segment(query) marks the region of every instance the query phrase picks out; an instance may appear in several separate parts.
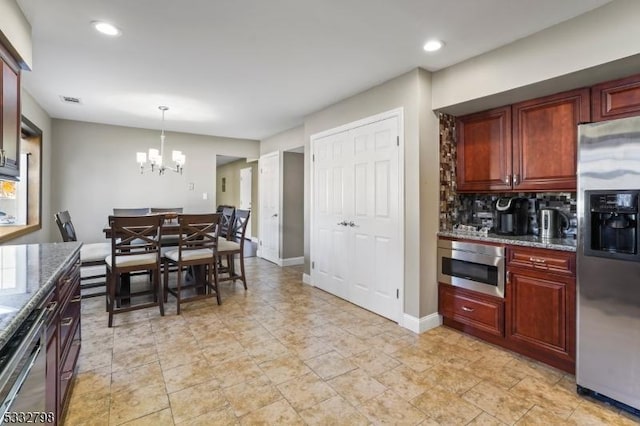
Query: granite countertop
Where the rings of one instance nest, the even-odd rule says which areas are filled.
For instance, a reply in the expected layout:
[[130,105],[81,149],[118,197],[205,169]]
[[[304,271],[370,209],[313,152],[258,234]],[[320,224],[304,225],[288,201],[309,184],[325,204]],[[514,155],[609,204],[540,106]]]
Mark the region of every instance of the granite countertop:
[[573,238],[566,238],[544,239],[534,235],[515,236],[501,235],[490,233],[486,236],[473,233],[454,231],[439,231],[438,236],[489,242],[530,247],[576,252],[577,241]]
[[48,294],[55,284],[57,278],[71,259],[80,249],[82,243],[77,242],[32,244],[24,245],[8,245],[0,246],[0,348],[4,345],[31,312]]

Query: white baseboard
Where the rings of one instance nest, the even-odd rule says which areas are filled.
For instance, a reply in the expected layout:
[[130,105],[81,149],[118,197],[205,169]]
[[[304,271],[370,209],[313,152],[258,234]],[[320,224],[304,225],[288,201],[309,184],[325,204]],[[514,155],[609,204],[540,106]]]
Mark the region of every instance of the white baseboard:
[[313,285],[312,283],[311,276],[309,274],[303,273],[303,278],[302,280],[304,284]]
[[442,323],[442,317],[438,313],[434,313],[427,316],[420,318],[419,319],[413,316],[407,314],[403,314],[402,322],[402,326],[418,334],[422,333],[433,328],[440,326]]
[[304,255],[300,257],[281,259],[282,266],[289,266],[300,265],[304,264]]

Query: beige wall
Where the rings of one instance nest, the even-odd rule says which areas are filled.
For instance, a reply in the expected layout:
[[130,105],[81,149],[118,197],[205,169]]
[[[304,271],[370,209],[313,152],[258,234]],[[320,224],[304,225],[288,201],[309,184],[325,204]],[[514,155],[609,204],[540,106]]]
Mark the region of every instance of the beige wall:
[[304,154],[288,152],[284,152],[282,166],[283,166],[282,213],[282,232],[281,257],[284,259],[296,258],[304,256]]
[[8,48],[13,49],[13,54],[17,55],[23,69],[32,69],[32,50],[31,27],[15,0],[2,0],[0,3],[0,42],[7,45]]
[[[637,73],[640,61],[635,57],[630,64],[624,59],[640,53],[640,26],[637,21],[640,14],[640,0],[615,0],[609,4],[485,54],[480,55],[434,73],[432,108],[455,114],[467,113],[591,84],[595,82],[619,77],[625,74]],[[606,66],[605,76],[600,68],[604,64],[610,64],[619,60],[618,68]]]
[[52,132],[52,123],[51,119],[48,115],[38,104],[31,95],[23,89],[21,93],[22,114],[39,128],[42,132],[42,145],[41,149],[42,161],[42,193],[41,204],[42,208],[41,219],[42,229],[19,238],[8,241],[7,244],[19,244],[42,243],[56,241],[60,241],[57,228],[54,223],[53,218],[53,213],[51,205],[51,196],[53,189],[51,182],[52,171],[51,164],[52,153],[54,146]]
[[[437,189],[439,184],[439,169],[437,165],[420,171],[421,163],[430,164],[424,156],[431,154],[437,163],[438,137],[438,123],[432,116],[425,116],[424,105],[431,100],[420,100],[421,96],[430,95],[429,73],[423,70],[414,70],[306,117],[305,122],[305,152],[309,153],[311,135],[370,116],[401,107],[404,111],[404,186],[405,190],[404,279],[404,312],[414,317],[419,318],[435,313],[437,304],[435,297],[436,280],[435,255],[439,197]],[[309,184],[310,156],[306,154],[305,161],[305,269],[309,274],[309,226],[310,188]],[[433,207],[421,211],[421,204]],[[425,189],[420,185],[433,186]]]
[[[255,161],[249,162],[245,159],[241,159],[224,165],[219,167],[217,171],[217,182],[216,186],[217,198],[217,204],[232,205],[238,207],[240,204],[240,170],[246,168],[251,167],[252,171],[251,220],[251,230],[252,236],[258,235],[259,202],[258,197],[258,163]],[[226,178],[226,191],[222,193],[222,177]]]
[[305,135],[304,126],[300,126],[285,131],[260,141],[260,154],[263,155],[278,151],[285,151],[305,146]]
[[[215,210],[217,205],[215,189],[216,177],[216,154],[250,158],[258,157],[259,149],[258,141],[167,132],[165,150],[180,149],[187,156],[183,175],[168,171],[162,176],[149,172],[141,175],[135,161],[136,152],[159,146],[159,131],[56,119],[53,122],[53,137],[55,144],[52,160],[52,207],[54,211],[69,210],[80,239],[86,242],[96,242],[105,241],[102,229],[114,207],[183,207],[185,212],[207,212]],[[207,200],[203,200],[203,193],[207,193]]]

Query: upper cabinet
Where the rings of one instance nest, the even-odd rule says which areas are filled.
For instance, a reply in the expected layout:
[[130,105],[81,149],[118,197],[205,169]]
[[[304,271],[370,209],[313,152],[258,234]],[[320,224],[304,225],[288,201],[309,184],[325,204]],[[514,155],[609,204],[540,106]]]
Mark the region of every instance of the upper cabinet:
[[512,124],[513,152],[512,185],[514,190],[523,191],[576,191],[577,157],[577,124],[590,121],[590,90],[585,88],[520,103],[513,105],[513,120]]
[[461,192],[494,191],[503,191],[512,189],[510,180],[512,157],[511,119],[511,106],[505,107],[461,117],[456,121],[457,137],[457,189]]
[[594,122],[622,118],[640,115],[640,74],[622,79],[603,83],[593,86],[592,91],[592,110]]
[[0,109],[0,175],[19,176],[19,159],[20,147],[19,149],[21,116],[20,107],[20,74],[18,65],[0,51],[0,80],[2,84],[0,88],[0,96],[1,100]]
[[457,188],[459,192],[552,191],[570,191],[576,189],[577,124],[590,121],[589,89],[579,89],[483,112],[460,117],[457,121]]

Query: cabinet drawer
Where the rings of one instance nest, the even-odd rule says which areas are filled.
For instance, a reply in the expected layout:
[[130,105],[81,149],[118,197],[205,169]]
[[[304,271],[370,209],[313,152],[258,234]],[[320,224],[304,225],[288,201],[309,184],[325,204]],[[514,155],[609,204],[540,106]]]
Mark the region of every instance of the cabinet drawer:
[[444,284],[439,284],[439,311],[443,316],[453,320],[473,327],[488,333],[498,336],[504,336],[504,302],[500,300],[488,297],[474,292]]
[[76,285],[74,290],[68,299],[66,300],[61,308],[60,315],[60,343],[61,353],[63,354],[67,351],[72,339],[73,333],[79,325],[81,310],[81,298],[79,285]]
[[68,297],[69,293],[75,290],[75,285],[78,284],[79,286],[80,276],[80,261],[79,257],[76,257],[68,268],[60,277],[57,282],[58,291],[59,297],[60,302],[64,302],[64,300]]
[[513,267],[517,267],[558,274],[574,276],[576,270],[575,253],[554,250],[508,246],[507,249],[507,268]]

